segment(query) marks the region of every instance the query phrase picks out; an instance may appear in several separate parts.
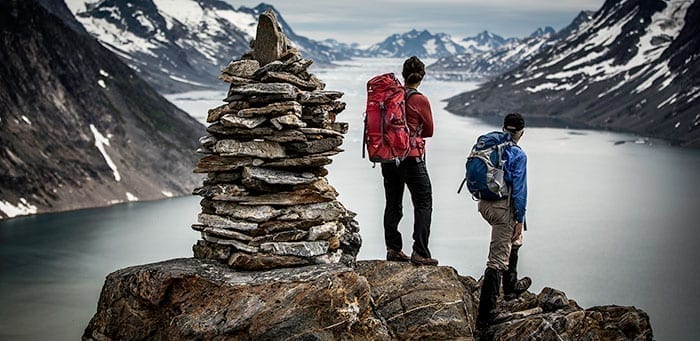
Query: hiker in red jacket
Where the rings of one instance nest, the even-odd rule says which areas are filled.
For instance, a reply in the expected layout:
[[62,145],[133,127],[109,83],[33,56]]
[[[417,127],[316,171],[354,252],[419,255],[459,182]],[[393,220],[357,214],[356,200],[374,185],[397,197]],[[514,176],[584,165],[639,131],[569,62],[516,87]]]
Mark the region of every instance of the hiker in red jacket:
[[[385,240],[387,248],[387,261],[409,261],[417,265],[437,265],[438,261],[432,258],[428,246],[430,231],[432,208],[432,188],[425,161],[425,138],[433,136],[433,119],[430,104],[427,97],[417,91],[425,74],[425,65],[414,56],[404,61],[402,75],[404,79],[406,98],[406,118],[410,133],[411,148],[407,157],[397,165],[393,163],[382,163],[382,173],[384,181],[386,204],[384,214],[384,222]],[[410,258],[402,250],[402,237],[397,227],[403,215],[402,208],[403,196],[405,185],[409,190],[414,208],[413,250]]]

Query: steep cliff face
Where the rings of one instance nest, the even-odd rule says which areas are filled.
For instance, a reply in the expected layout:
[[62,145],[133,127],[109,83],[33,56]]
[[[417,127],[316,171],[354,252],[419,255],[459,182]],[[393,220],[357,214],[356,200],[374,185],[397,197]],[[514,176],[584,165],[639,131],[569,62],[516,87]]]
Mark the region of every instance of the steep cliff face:
[[500,117],[508,111],[520,111],[539,123],[563,123],[574,126],[616,130],[663,138],[688,146],[700,147],[700,114],[700,77],[698,77],[700,57],[698,28],[700,20],[700,3],[693,1],[632,0],[623,2],[610,0],[589,20],[568,36],[514,69],[485,84],[476,90],[449,98],[447,110],[459,114],[488,118]]
[[[191,259],[178,259],[123,269],[108,275],[96,311],[83,336],[83,340],[128,339],[214,339],[377,340],[457,339],[472,340],[477,337],[474,326],[479,293],[479,282],[470,277],[461,276],[451,267],[419,267],[406,263],[378,261],[361,261],[353,268],[338,264],[331,264],[253,272],[237,272],[215,261]],[[647,314],[633,307],[605,306],[583,309],[561,291],[545,287],[539,295],[527,292],[518,299],[499,303],[502,314],[497,323],[478,337],[483,340],[652,340],[653,335]]]
[[0,118],[0,219],[25,214],[66,210],[107,205],[120,202],[157,199],[189,193],[198,181],[191,171],[196,161],[195,151],[197,138],[205,133],[203,126],[164,99],[138,77],[136,73],[85,33],[77,33],[54,13],[63,11],[61,17],[71,17],[66,6],[54,6],[50,12],[37,1],[3,1],[0,5]]

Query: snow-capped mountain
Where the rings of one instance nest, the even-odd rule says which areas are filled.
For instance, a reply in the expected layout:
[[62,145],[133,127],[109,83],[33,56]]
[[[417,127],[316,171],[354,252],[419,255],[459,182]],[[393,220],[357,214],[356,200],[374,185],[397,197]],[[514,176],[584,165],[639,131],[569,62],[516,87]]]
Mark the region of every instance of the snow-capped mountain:
[[665,138],[685,145],[700,146],[700,36],[700,2],[684,0],[608,0],[592,17],[569,35],[511,71],[500,76],[474,91],[461,94],[449,99],[447,109],[458,114],[488,117],[500,117],[508,111],[521,111],[531,122],[548,123],[556,122],[577,126],[627,131],[649,136]]
[[470,52],[444,57],[432,64],[428,68],[436,78],[450,80],[479,80],[488,79],[514,68],[535,56],[541,51],[560,39],[560,35],[555,34],[551,26],[544,29],[539,28],[527,37],[504,39],[499,36],[488,33],[491,37],[501,38],[502,44],[498,45],[499,39],[489,39],[489,35],[482,33],[477,36],[486,37],[490,45],[480,45],[486,47],[483,51],[476,47]]
[[221,87],[217,79],[220,72],[230,61],[248,51],[250,42],[255,37],[258,16],[270,7],[275,12],[284,31],[294,46],[300,49],[304,55],[320,63],[346,58],[324,44],[296,35],[278,12],[271,5],[261,4],[253,8],[241,7],[237,9],[220,0],[104,0],[97,2],[92,1],[85,6],[71,6],[79,22],[105,46],[117,54],[144,78],[162,92],[175,92],[200,88]]
[[449,35],[442,33],[432,34],[426,30],[420,31],[414,30],[401,34],[394,34],[390,36],[382,42],[369,47],[363,54],[369,57],[404,57],[416,56],[423,58],[439,58],[465,52],[465,48],[454,41]]
[[496,49],[516,39],[512,38],[507,39],[486,30],[472,37],[467,37],[461,40],[460,43],[466,50],[465,52],[470,53],[479,53]]
[[347,44],[347,43],[340,42],[334,39],[324,39],[321,43],[329,48],[339,54],[344,58],[349,56],[354,57],[358,57],[365,56],[364,50],[360,46],[360,44],[356,43]]

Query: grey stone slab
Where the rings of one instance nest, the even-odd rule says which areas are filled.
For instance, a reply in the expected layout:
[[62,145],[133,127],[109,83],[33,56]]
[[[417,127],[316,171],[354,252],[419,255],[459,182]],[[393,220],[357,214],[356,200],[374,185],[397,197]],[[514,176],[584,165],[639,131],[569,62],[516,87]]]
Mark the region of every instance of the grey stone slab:
[[249,156],[264,159],[275,159],[282,158],[286,156],[284,149],[279,143],[270,141],[260,141],[256,140],[250,141],[241,141],[230,139],[218,140],[213,149],[215,153],[219,153],[223,156],[236,156],[240,157],[245,156]]
[[328,241],[313,241],[311,242],[270,242],[261,244],[260,249],[261,251],[277,255],[288,255],[304,257],[313,257],[325,254],[328,250]]

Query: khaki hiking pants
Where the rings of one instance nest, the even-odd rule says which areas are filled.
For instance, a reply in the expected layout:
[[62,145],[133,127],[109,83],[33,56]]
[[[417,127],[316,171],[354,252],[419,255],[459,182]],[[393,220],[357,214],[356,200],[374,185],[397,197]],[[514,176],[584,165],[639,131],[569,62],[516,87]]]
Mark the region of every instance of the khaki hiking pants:
[[520,238],[514,242],[511,241],[514,232],[515,218],[510,199],[506,198],[498,201],[492,201],[480,200],[478,204],[478,209],[482,216],[492,227],[489,253],[488,257],[487,266],[491,268],[504,271],[508,269],[509,258],[512,246],[519,246],[523,244],[523,233]]

